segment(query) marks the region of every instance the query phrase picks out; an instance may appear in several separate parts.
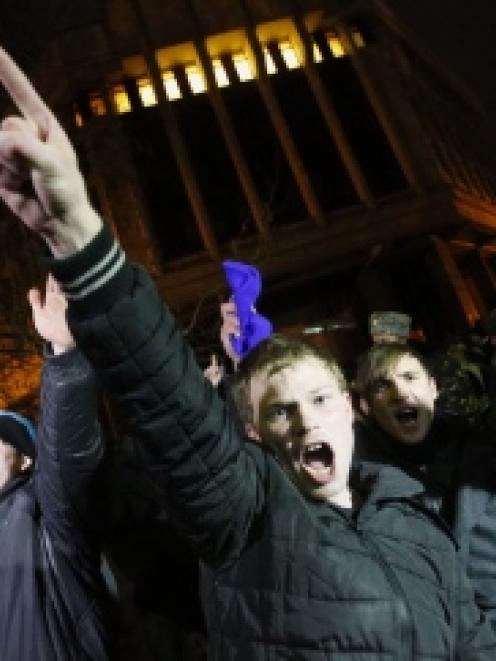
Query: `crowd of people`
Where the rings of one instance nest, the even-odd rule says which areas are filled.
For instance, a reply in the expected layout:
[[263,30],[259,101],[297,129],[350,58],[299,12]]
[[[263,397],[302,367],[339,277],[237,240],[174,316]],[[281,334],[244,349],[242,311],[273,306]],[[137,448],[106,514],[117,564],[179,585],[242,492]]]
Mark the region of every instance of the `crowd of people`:
[[[45,241],[52,255],[46,262],[50,275],[44,293],[34,289],[29,294],[35,327],[46,343],[39,419],[35,431],[30,422],[10,410],[0,414],[0,656],[8,661],[206,658],[217,661],[321,661],[438,660],[491,661],[496,657],[496,457],[490,401],[468,425],[438,409],[442,386],[428,360],[408,344],[403,315],[371,319],[373,346],[358,360],[354,382],[348,385],[338,362],[324,350],[296,338],[270,333],[241,357],[232,351],[245,331],[234,300],[223,307],[222,338],[237,366],[221,397],[218,392],[219,368],[215,363],[206,378],[146,270],[132,264],[91,204],[74,150],[60,124],[7,53],[0,49],[0,80],[21,114],[5,118],[0,127],[0,197],[18,219]],[[112,397],[128,420],[131,436],[119,441],[118,451],[109,453],[99,423],[98,388]],[[197,563],[204,624],[197,613],[177,639],[177,610],[196,612],[196,587],[185,589]],[[132,607],[120,615],[115,602],[133,604],[145,602],[138,641],[130,635],[138,616]],[[122,618],[130,634],[122,641]]]

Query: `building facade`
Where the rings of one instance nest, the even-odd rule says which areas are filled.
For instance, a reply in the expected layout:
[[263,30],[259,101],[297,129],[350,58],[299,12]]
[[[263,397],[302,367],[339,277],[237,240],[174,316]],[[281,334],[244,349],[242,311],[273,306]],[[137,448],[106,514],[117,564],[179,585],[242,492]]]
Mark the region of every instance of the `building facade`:
[[48,46],[31,70],[41,92],[64,123],[76,145],[94,203],[112,226],[132,259],[146,264],[200,353],[216,345],[218,300],[225,294],[221,263],[225,257],[250,262],[262,271],[265,283],[262,309],[280,329],[298,331],[326,320],[337,331],[326,333],[325,341],[346,360],[365,345],[367,316],[372,310],[391,309],[406,311],[427,337],[437,342],[448,333],[466,333],[496,305],[496,285],[492,259],[496,249],[496,186],[492,124],[475,96],[421,45],[381,0],[270,0],[107,0],[87,3],[60,18],[56,30],[45,25]]

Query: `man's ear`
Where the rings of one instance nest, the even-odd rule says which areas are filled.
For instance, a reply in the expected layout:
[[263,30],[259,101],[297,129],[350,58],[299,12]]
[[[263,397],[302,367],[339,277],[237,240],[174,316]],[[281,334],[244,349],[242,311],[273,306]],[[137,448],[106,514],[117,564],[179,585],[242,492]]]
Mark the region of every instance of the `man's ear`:
[[261,438],[255,426],[252,422],[246,422],[245,425],[245,433],[247,437],[251,440],[258,442],[261,442]]
[[22,459],[20,468],[22,472],[23,471],[27,469],[31,466],[33,462],[31,458],[25,455],[22,455]]

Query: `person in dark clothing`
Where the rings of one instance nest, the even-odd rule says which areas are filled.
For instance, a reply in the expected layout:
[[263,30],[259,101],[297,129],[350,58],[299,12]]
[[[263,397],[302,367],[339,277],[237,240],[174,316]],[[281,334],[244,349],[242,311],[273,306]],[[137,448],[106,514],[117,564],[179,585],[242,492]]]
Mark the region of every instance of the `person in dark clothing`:
[[[61,347],[54,341],[55,353],[48,353],[43,367],[41,385],[41,413],[36,435],[30,422],[13,412],[0,412],[0,526],[0,657],[6,661],[105,661],[112,658],[111,636],[107,626],[103,586],[99,571],[100,561],[99,548],[92,530],[94,511],[93,485],[104,453],[95,419],[87,419],[86,412],[92,409],[94,388],[93,373],[84,356],[72,346]],[[49,304],[33,308],[37,327],[45,327],[44,339],[57,339],[57,320],[48,312]],[[34,290],[30,298],[36,307],[39,300]]]
[[125,434],[112,444],[105,467],[104,501],[105,505],[103,537],[106,551],[117,579],[121,619],[120,656],[121,661],[149,661],[162,658],[166,661],[189,660],[184,650],[193,641],[201,642],[204,632],[199,595],[197,559],[171,523],[165,505],[162,491],[155,482],[139,440]]
[[[114,602],[104,604],[112,618],[105,618],[105,636],[115,632],[116,643],[112,649],[112,659],[139,661],[160,658],[169,660],[185,658],[179,649],[184,639],[200,628],[197,570],[189,548],[178,540],[168,520],[157,489],[149,477],[138,447],[128,439],[108,444],[109,448],[91,484],[92,513],[88,526],[96,552],[102,548],[104,555],[102,568],[111,587],[114,583]],[[31,290],[29,297],[37,330],[45,340],[49,340],[54,352],[62,353],[74,344],[65,319],[66,301],[53,279],[49,276],[44,302],[36,289]],[[59,385],[68,389],[66,396],[80,396],[81,411],[75,399],[73,404],[74,412],[85,417],[89,430],[94,423],[96,449],[103,446],[97,419],[97,381],[89,364],[79,355],[84,364],[76,392],[68,379]],[[77,375],[73,359],[69,367]]]
[[[126,296],[113,282],[106,282],[116,309],[103,305],[97,318],[86,318],[79,306],[71,311],[75,332],[97,365],[111,358],[100,374],[110,389],[121,384],[117,396],[128,409],[176,523],[198,551],[204,565],[203,592],[211,658],[220,660],[276,658],[313,659],[325,656],[348,660],[358,649],[361,659],[387,655],[397,659],[457,658],[490,659],[495,651],[492,634],[474,604],[468,581],[459,570],[455,545],[444,525],[419,503],[423,485],[389,468],[348,479],[353,442],[351,405],[336,365],[303,344],[275,337],[250,355],[245,374],[254,424],[263,442],[253,443],[240,437],[236,426],[197,367],[170,315],[162,307],[149,279],[132,269],[132,285]],[[87,249],[91,251],[106,244],[102,234]],[[123,353],[123,327],[128,349]],[[107,337],[98,350],[97,338]],[[140,324],[128,324],[131,318],[140,319]],[[153,374],[151,382],[141,375]]]
[[424,499],[435,512],[441,515],[451,528],[459,545],[461,557],[474,586],[477,602],[496,628],[496,447],[494,433],[490,428],[480,428],[477,433],[467,434],[467,426],[460,424],[457,418],[437,414],[436,407],[438,392],[436,382],[423,358],[407,345],[385,345],[373,347],[359,361],[355,385],[359,395],[364,418],[355,425],[355,459],[399,467],[411,476],[422,481],[426,488]]
[[[205,600],[211,658],[219,661],[273,659],[309,660],[450,659],[488,661],[496,654],[496,636],[475,604],[467,578],[460,569],[454,543],[442,521],[421,504],[422,484],[389,467],[348,480],[353,444],[351,405],[340,370],[334,361],[303,343],[270,339],[251,354],[243,377],[255,427],[263,442],[245,441],[222,402],[203,375],[152,282],[142,270],[131,267],[91,206],[71,148],[61,129],[14,63],[0,50],[0,76],[15,102],[40,129],[35,135],[29,122],[20,121],[19,130],[0,136],[0,162],[16,174],[19,180],[5,178],[3,196],[24,222],[44,238],[56,258],[51,266],[69,297],[69,322],[76,338],[108,388],[122,405],[140,438],[175,523],[195,547],[205,565]],[[33,172],[35,188],[28,187]]]
[[35,430],[32,422],[23,416],[12,411],[0,410],[0,489],[3,489],[8,482],[20,475],[31,467],[35,454]]

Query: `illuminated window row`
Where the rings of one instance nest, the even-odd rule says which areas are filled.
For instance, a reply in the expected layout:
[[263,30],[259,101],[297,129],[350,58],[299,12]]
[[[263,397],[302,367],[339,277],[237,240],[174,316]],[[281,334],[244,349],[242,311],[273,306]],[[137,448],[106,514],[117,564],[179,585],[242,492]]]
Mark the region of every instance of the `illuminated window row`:
[[[233,74],[237,77],[237,82],[246,82],[255,79],[254,65],[245,52],[234,52],[212,60],[213,72],[216,84],[220,88],[231,86]],[[273,44],[262,46],[266,71],[268,75],[278,74],[276,59],[282,62],[287,70],[293,70],[302,66],[300,54],[289,39],[284,39]],[[204,74],[200,66],[194,63],[183,65],[184,77],[191,93],[195,95],[206,92],[207,86]],[[163,70],[161,76],[166,96],[169,101],[175,101],[182,98],[185,91],[181,86],[178,76],[178,70]],[[123,114],[132,111],[130,99],[124,85],[120,84],[112,87],[111,94],[113,106],[116,113]],[[143,77],[136,80],[138,93],[143,107],[155,106],[157,102],[156,92],[149,77]],[[337,33],[329,32],[324,35],[331,57],[338,58],[347,55],[344,46]],[[99,116],[107,114],[107,103],[101,94],[91,94],[89,98],[89,109],[92,115]],[[357,28],[351,28],[350,35],[355,46],[360,49],[366,45],[363,35]],[[315,63],[321,63],[325,58],[319,45],[313,41],[313,58]],[[82,114],[78,110],[75,114],[76,125],[82,126],[83,122]],[[276,48],[278,58],[274,57]]]

